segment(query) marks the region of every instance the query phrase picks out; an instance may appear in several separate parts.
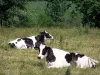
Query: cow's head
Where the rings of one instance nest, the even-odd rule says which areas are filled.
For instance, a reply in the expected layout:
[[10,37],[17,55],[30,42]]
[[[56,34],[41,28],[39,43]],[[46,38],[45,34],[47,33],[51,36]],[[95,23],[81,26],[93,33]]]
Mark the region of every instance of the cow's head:
[[40,32],[40,35],[44,35],[44,40],[53,39],[54,37],[46,31],[42,31],[44,32]]

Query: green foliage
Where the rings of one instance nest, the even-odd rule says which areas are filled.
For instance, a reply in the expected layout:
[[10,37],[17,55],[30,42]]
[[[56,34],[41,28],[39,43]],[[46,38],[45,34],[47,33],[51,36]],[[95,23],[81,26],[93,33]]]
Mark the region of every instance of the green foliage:
[[66,6],[66,1],[62,0],[47,0],[47,4],[46,13],[50,16],[51,16],[54,21],[62,21],[63,20],[62,16],[63,16],[65,12],[67,7]]
[[38,26],[45,27],[65,27],[69,28],[74,27],[79,27],[83,25],[84,26],[96,27],[100,27],[100,17],[97,16],[100,16],[100,1],[96,0],[95,1],[93,0],[28,0],[28,2],[25,1],[27,0],[0,0],[0,26],[3,27],[3,26],[6,27],[40,27]]
[[[62,27],[60,28],[64,27],[69,28],[73,27],[77,27],[78,25],[78,27],[82,25],[81,22],[81,17],[79,13],[78,11],[75,17],[73,14],[72,16],[71,11],[72,11],[74,6],[71,7],[71,8],[64,12],[65,13],[61,16],[61,20],[63,21],[54,21],[51,16],[46,13],[48,12],[44,12],[48,10],[46,10],[47,8],[46,9],[47,1],[30,1],[32,2],[27,2],[26,6],[27,12],[28,13],[26,13],[29,20],[29,22],[28,26],[33,27]],[[68,2],[67,6],[69,4]]]
[[50,16],[48,16],[44,14],[40,14],[38,17],[38,26],[43,27],[50,27],[54,25],[54,23]]
[[[74,10],[73,11],[73,12],[78,11],[81,13],[82,13],[83,16],[82,19],[83,26],[88,25],[91,27],[100,27],[100,17],[97,16],[100,16],[100,1],[96,0],[69,0],[67,1],[72,1],[72,4],[73,2],[76,6]],[[74,12],[73,14],[75,14]]]
[[[26,0],[0,0],[0,25],[2,27],[2,26],[11,27],[15,25],[15,26],[18,26],[19,27],[20,25],[23,25],[24,22],[28,21],[26,20],[26,12],[24,10],[25,8],[24,5]],[[19,25],[19,26],[18,25]]]
[[[46,2],[45,1],[30,1],[30,2],[27,2],[27,4],[26,4],[26,10],[27,10],[27,13],[26,13],[29,20],[29,23],[28,26],[30,26],[30,27],[37,27],[37,26],[41,26],[42,23],[41,23],[42,20],[44,21],[46,19],[45,11],[44,10],[46,8]],[[44,18],[41,19],[41,16],[43,17],[44,16]],[[48,18],[47,19],[48,19]],[[40,19],[40,20],[39,19]],[[39,21],[40,21],[40,22]],[[43,25],[42,26],[43,26]]]
[[[39,15],[37,21],[38,19],[38,24],[37,22],[38,26],[39,27],[61,27],[59,28],[68,27],[62,22],[54,22],[51,17],[45,14],[41,14]],[[37,27],[37,26],[36,25],[36,27]]]

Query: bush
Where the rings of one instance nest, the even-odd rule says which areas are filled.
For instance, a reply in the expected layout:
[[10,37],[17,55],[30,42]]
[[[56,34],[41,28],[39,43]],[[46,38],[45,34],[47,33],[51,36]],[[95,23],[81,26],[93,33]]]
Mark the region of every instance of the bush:
[[49,27],[54,26],[54,23],[51,17],[44,14],[40,14],[38,17],[38,24],[37,22],[38,26],[43,27]]
[[25,5],[24,7],[25,3],[26,0],[1,0],[0,3],[0,26],[3,27],[3,26],[6,27],[13,27],[14,25],[14,27],[18,26],[19,28],[18,24],[19,25],[21,26],[22,24],[25,25],[22,23],[27,22],[26,17],[25,18],[26,12],[24,11],[25,9]]
[[47,0],[47,3],[46,12],[50,17],[51,15],[51,19],[52,17],[53,21],[57,22],[60,21],[61,23],[62,19],[62,15],[63,16],[65,12],[67,7],[66,8],[66,4],[67,4],[65,0]]
[[[75,4],[76,5],[74,10],[73,11],[73,12],[78,11],[83,15],[82,20],[83,26],[89,25],[91,27],[99,27],[100,29],[100,17],[97,16],[100,16],[100,1],[96,0],[67,0],[72,2],[70,6],[73,4]],[[74,15],[76,14],[74,13],[73,13]]]

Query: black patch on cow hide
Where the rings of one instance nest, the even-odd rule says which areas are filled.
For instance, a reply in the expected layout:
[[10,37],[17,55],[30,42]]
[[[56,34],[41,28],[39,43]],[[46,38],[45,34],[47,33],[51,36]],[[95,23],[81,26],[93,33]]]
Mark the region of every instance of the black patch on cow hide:
[[67,62],[70,63],[72,63],[70,62],[74,59],[76,59],[75,53],[69,53],[71,54],[66,54],[65,57]]
[[66,54],[65,57],[67,62],[70,63],[73,61],[75,61],[79,58],[78,57],[82,58],[84,55],[85,54],[78,54],[71,52],[70,54]]
[[40,42],[36,42],[35,45],[34,49],[35,48],[37,51],[38,49],[40,53],[40,45],[41,43]]
[[42,55],[45,55],[47,52],[47,57],[46,58],[47,62],[54,62],[56,59],[56,57],[55,57],[51,48],[46,46],[43,50]]
[[37,41],[38,42],[44,44],[44,35],[37,35],[35,38]]
[[18,41],[22,40],[20,39],[20,38],[16,40]]
[[33,42],[33,40],[28,38],[22,38],[24,41],[25,39],[25,41],[27,48],[33,48],[34,47]]
[[81,58],[86,55],[82,54],[76,54],[76,58],[75,61],[79,60],[78,59],[78,57]]
[[77,59],[78,57],[82,58],[84,55],[85,54],[78,54],[76,55]]

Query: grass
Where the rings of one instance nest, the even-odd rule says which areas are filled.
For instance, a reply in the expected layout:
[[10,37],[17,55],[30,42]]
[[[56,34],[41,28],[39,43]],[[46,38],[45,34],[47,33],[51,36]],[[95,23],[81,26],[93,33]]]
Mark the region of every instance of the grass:
[[70,52],[75,52],[82,53],[91,57],[99,61],[100,62],[100,30],[98,29],[88,29],[88,30],[84,28],[76,28],[68,29],[62,28],[64,29],[58,28],[24,28],[0,28],[0,75],[99,75],[100,73],[100,64],[95,68],[93,69],[82,69],[74,67],[75,66],[71,67],[67,68],[67,67],[56,69],[48,69],[45,64],[46,62],[44,60],[40,61],[37,59],[38,51],[36,50],[21,50],[15,49],[8,47],[7,43],[11,40],[12,40],[19,37],[25,37],[29,36],[36,35],[41,31],[43,31],[45,30],[52,34],[54,36],[54,40],[50,40],[46,41],[46,44],[51,47],[59,48]]

